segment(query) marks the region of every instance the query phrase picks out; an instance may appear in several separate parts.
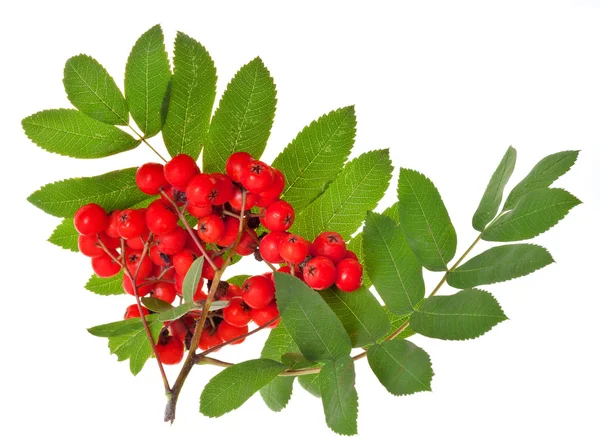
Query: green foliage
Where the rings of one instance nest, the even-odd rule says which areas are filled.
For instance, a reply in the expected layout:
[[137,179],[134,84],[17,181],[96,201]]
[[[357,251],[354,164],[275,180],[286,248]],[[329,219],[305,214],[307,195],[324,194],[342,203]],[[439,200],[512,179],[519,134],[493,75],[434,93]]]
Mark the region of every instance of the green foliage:
[[212,59],[204,47],[192,38],[178,31],[175,42],[174,57],[174,73],[172,77],[168,111],[162,133],[165,144],[170,155],[174,156],[181,153],[187,154],[195,159],[199,157],[202,147],[206,142],[209,124],[216,93],[216,83],[217,79],[216,70]]
[[[173,310],[173,306],[165,301],[158,298],[152,297],[142,297],[141,300],[142,305],[151,311],[161,313],[169,310]],[[163,321],[165,320],[160,320]]]
[[351,341],[342,324],[335,314],[317,292],[313,290],[297,278],[288,274],[274,272],[277,296],[277,301],[283,325],[304,356],[310,360],[317,361],[328,359],[333,359],[350,354],[351,349]]
[[533,191],[547,188],[562,175],[569,171],[577,159],[579,151],[563,151],[547,156],[537,163],[528,175],[518,184],[514,188],[508,196],[504,206],[503,211],[509,210],[515,207],[522,197]]
[[318,375],[319,387],[326,419],[327,424],[334,432],[344,435],[353,435],[357,433],[358,397],[355,387],[355,374],[354,363],[351,357],[347,356],[341,356],[334,360],[327,361]]
[[74,252],[78,252],[78,241],[79,235],[77,231],[75,230],[72,218],[65,218],[58,225],[50,236],[48,241],[55,245]]
[[297,352],[286,352],[281,358],[282,363],[286,365],[290,370],[296,370],[317,367],[318,363],[312,361],[307,359],[301,353]]
[[235,152],[246,151],[258,160],[264,151],[269,137],[275,114],[276,102],[276,90],[272,77],[260,58],[257,57],[239,70],[228,85],[221,99],[218,107],[210,124],[208,141],[203,154],[203,171],[224,171],[225,164],[229,156]]
[[[411,318],[412,313],[400,316],[393,314],[388,308],[384,306],[383,308],[387,315],[391,326],[388,332],[380,340],[386,339],[393,334]],[[402,332],[397,335],[397,338],[407,338],[415,334],[414,330],[408,325]]]
[[278,374],[286,369],[285,365],[269,359],[256,359],[240,363],[225,369],[210,380],[205,387],[200,398],[200,412],[209,417],[218,417],[239,407],[260,389],[273,380]]
[[312,374],[302,375],[298,377],[298,381],[301,387],[307,391],[310,394],[318,398],[321,398],[321,394],[319,384],[319,374]]
[[336,110],[324,115],[304,128],[288,146],[277,156],[272,165],[283,172],[286,179],[286,184],[282,198],[294,205],[295,211],[299,212],[324,192],[328,185],[338,174],[348,157],[354,142],[356,123],[354,107],[350,106]]
[[70,58],[65,65],[63,82],[69,101],[78,109],[92,118],[107,124],[118,125],[127,125],[129,121],[128,107],[124,97],[113,79],[102,65],[90,56],[82,54]]
[[475,338],[481,336],[497,324],[507,319],[499,304],[490,293],[477,289],[468,289],[449,296],[440,296],[436,295],[426,299],[420,307],[418,311],[413,313],[410,320],[411,326],[414,331],[425,336],[449,340],[463,340]]
[[165,48],[163,32],[160,25],[155,25],[142,35],[136,42],[131,51],[127,61],[125,72],[125,96],[131,115],[146,138],[156,135],[161,129],[163,124],[162,107],[168,91],[171,74],[168,56]]
[[511,145],[508,149],[491,178],[488,184],[478,207],[473,217],[472,222],[474,228],[479,231],[483,231],[488,223],[497,215],[502,199],[503,192],[506,185],[511,176],[515,166],[517,154],[515,149]]
[[374,209],[388,187],[391,176],[392,168],[389,156],[389,149],[367,152],[347,164],[323,194],[302,211],[296,218],[293,228],[294,232],[311,241],[323,231],[335,231],[347,240],[358,229],[364,220],[366,212]]
[[403,315],[414,311],[418,303],[424,298],[425,288],[421,265],[412,251],[407,242],[400,226],[391,218],[369,211],[364,228],[363,249],[365,253],[365,264],[368,275],[389,310],[398,315]]
[[357,255],[358,260],[363,267],[363,280],[362,285],[368,289],[372,284],[365,265],[365,256],[363,248],[363,232],[360,232],[350,240],[347,243],[347,249],[353,252]]
[[413,170],[401,168],[398,187],[400,224],[410,247],[425,268],[434,271],[446,271],[448,262],[455,256],[457,240],[456,233],[438,190],[430,180],[420,173]]
[[226,279],[227,282],[238,286],[241,287],[244,281],[250,277],[250,275],[238,275]]
[[46,185],[28,197],[28,201],[45,212],[58,217],[72,217],[81,206],[92,202],[102,206],[105,210],[124,209],[147,198],[147,196],[138,189],[135,182],[135,174],[138,168],[128,168],[93,177],[73,178],[60,181]]
[[[108,343],[110,351],[117,356],[119,361],[130,359],[130,369],[133,375],[137,375],[141,370],[146,362],[152,354],[152,347],[150,344],[142,322],[140,318],[133,318],[88,328],[88,331],[95,336],[108,338]],[[150,315],[145,317],[154,340],[156,341],[162,328],[163,324],[155,315]]]
[[367,356],[369,364],[374,373],[385,388],[394,395],[407,395],[423,391],[431,391],[430,383],[434,374],[429,356],[425,351],[412,343],[400,337],[371,346],[368,351]]
[[554,261],[549,252],[541,246],[530,244],[515,244],[511,245],[496,246],[476,256],[455,270],[448,273],[447,280],[448,284],[456,288],[465,289],[512,279],[527,275],[550,264]]
[[40,147],[50,152],[75,158],[88,159],[105,157],[130,150],[138,146],[140,142],[127,133],[115,127],[96,120],[77,110],[67,109],[52,109],[36,113],[22,120],[22,126],[29,139]]
[[88,281],[85,286],[86,289],[96,294],[105,296],[112,295],[118,295],[125,294],[122,283],[123,279],[123,271],[121,271],[113,277],[105,278],[101,278],[96,275],[92,275]]
[[186,303],[193,304],[194,302],[194,296],[198,288],[198,286],[202,278],[202,270],[204,262],[204,255],[194,260],[184,278],[182,286],[182,293],[183,299]]
[[387,316],[382,307],[374,296],[368,289],[363,286],[356,291],[348,293],[343,292],[335,287],[320,291],[322,297],[342,323],[352,343],[353,348],[359,347],[374,343],[383,335],[388,331],[390,324]]

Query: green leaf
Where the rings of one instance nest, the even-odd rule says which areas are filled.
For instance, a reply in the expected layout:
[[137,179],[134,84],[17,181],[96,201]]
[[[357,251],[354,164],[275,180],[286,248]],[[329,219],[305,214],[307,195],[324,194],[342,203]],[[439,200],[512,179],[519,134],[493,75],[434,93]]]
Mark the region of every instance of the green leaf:
[[351,342],[341,322],[317,292],[313,290],[297,278],[288,274],[276,272],[274,274],[278,307],[283,325],[304,356],[310,360],[317,361],[324,359],[332,359],[349,354],[351,350]]
[[298,377],[298,381],[303,389],[305,389],[309,393],[317,398],[321,398],[321,394],[319,384],[319,372],[314,374],[302,375]]
[[196,307],[195,303],[191,302],[192,303],[186,302],[182,302],[179,306],[168,309],[164,311],[159,314],[159,320],[164,322],[165,321],[169,321],[177,319],[188,313],[188,312]]
[[120,271],[117,275],[107,278],[101,278],[96,275],[92,275],[88,281],[85,286],[86,289],[96,294],[105,296],[112,295],[118,295],[125,294],[122,283],[123,279],[123,271]]
[[374,345],[368,350],[367,356],[369,364],[374,373],[385,388],[392,394],[397,396],[408,395],[424,391],[431,391],[431,381],[434,374],[431,365],[429,355],[422,349],[410,342],[401,338],[397,338]]
[[165,48],[163,32],[160,25],[155,25],[143,34],[136,42],[131,51],[127,61],[125,72],[125,96],[132,116],[138,126],[142,131],[146,138],[155,135],[162,129],[163,119],[161,114],[163,103],[167,95],[171,74],[168,56]]
[[175,40],[174,59],[174,72],[172,80],[169,105],[165,124],[162,131],[164,142],[171,157],[183,152],[197,160],[202,149],[202,145],[206,143],[209,124],[216,93],[216,84],[217,78],[215,66],[209,54],[201,44],[179,31]]
[[22,120],[23,129],[30,140],[40,147],[50,152],[74,158],[85,159],[101,158],[130,150],[138,146],[141,142],[122,130],[89,117],[80,111],[69,109],[53,109],[39,112]]
[[582,202],[564,189],[540,189],[529,193],[521,198],[513,209],[497,218],[493,223],[488,226],[482,234],[482,239],[489,241],[497,241],[504,242],[530,239],[548,230],[564,218],[571,209]]
[[288,352],[283,355],[281,359],[282,363],[286,365],[288,369],[293,370],[303,369],[317,367],[319,363],[306,359],[301,353],[297,352]]
[[250,153],[254,158],[259,159],[264,151],[269,137],[275,113],[276,103],[276,90],[272,77],[260,58],[257,57],[239,70],[228,85],[221,99],[218,107],[210,124],[208,141],[203,154],[203,171],[224,171],[225,165],[228,158],[232,153],[242,151]]
[[[134,318],[106,324],[87,329],[92,335],[100,337],[107,337],[110,351],[117,356],[119,361],[130,359],[130,369],[133,375],[137,375],[141,371],[146,361],[152,356],[152,348],[140,318]],[[150,315],[145,317],[154,340],[156,341],[164,324],[158,319],[156,315]]]
[[240,363],[225,369],[210,380],[205,387],[200,397],[200,412],[209,417],[218,417],[239,407],[255,393],[275,378],[281,372],[285,370],[285,365],[269,359],[255,359]]
[[411,326],[414,331],[425,336],[449,340],[463,340],[475,338],[481,336],[497,324],[507,319],[499,304],[490,293],[477,289],[468,289],[449,296],[433,296],[426,299],[420,307],[418,311],[413,313],[410,320]]
[[244,281],[250,277],[250,275],[238,275],[226,279],[227,282],[238,286],[241,287]]
[[[401,316],[396,315],[391,312],[388,308],[384,306],[383,308],[387,315],[391,326],[388,332],[380,339],[386,339],[392,335],[401,327],[408,321],[410,320],[412,313]],[[405,327],[401,333],[397,334],[397,338],[407,338],[415,334],[415,333],[410,326]]]
[[268,408],[275,412],[280,412],[286,407],[291,397],[293,391],[294,377],[276,377],[276,378],[260,389],[260,395]]
[[272,329],[263,347],[261,354],[261,358],[266,358],[278,361],[281,361],[281,357],[288,352],[300,352],[292,337],[287,331],[283,325],[284,324],[279,324],[276,328]]
[[74,252],[79,252],[78,243],[79,234],[74,227],[73,218],[65,218],[58,225],[50,236],[48,241],[55,245]]
[[507,198],[503,210],[509,210],[515,207],[520,199],[527,194],[538,189],[544,189],[548,187],[561,176],[570,170],[577,159],[579,151],[563,151],[548,156],[542,159],[520,183],[516,185]]
[[347,250],[354,252],[357,256],[358,260],[363,267],[363,278],[362,285],[368,289],[372,284],[367,270],[366,270],[363,246],[363,232],[360,232],[347,243]]
[[424,267],[433,271],[446,271],[448,262],[455,256],[457,240],[456,233],[440,195],[433,183],[426,177],[420,173],[413,170],[401,168],[398,189],[400,223],[407,242]]
[[513,172],[515,166],[517,154],[515,149],[511,146],[506,152],[499,165],[492,176],[489,182],[478,207],[472,219],[472,224],[475,230],[483,231],[488,223],[497,215],[502,199],[504,189]]
[[547,250],[541,246],[530,244],[514,244],[494,247],[476,256],[458,268],[448,273],[447,280],[448,284],[456,288],[464,289],[509,280],[527,275],[554,262],[553,258]]
[[121,92],[113,79],[102,65],[90,56],[82,54],[69,58],[65,65],[63,82],[69,101],[78,109],[92,118],[108,124],[119,125],[127,125],[129,121],[128,106]]
[[400,226],[391,218],[372,212],[368,212],[364,230],[363,247],[367,272],[378,293],[385,303],[389,310],[399,315],[407,314],[415,310],[417,304],[424,298],[425,290],[422,267],[407,242]]
[[355,376],[354,363],[351,357],[347,356],[343,356],[326,363],[319,374],[319,386],[327,424],[334,432],[344,435],[353,435],[357,433],[358,397],[355,386]]
[[363,222],[367,211],[373,210],[387,189],[391,176],[392,168],[389,156],[389,149],[366,152],[348,163],[324,193],[307,207],[297,216],[293,227],[294,233],[311,240],[324,231],[335,231],[347,240],[358,229]]
[[332,287],[320,292],[322,297],[342,323],[352,343],[355,348],[374,343],[383,335],[388,331],[390,324],[387,316],[382,307],[372,293],[363,286],[354,292],[346,293],[334,287]]
[[183,282],[182,288],[183,300],[188,303],[194,303],[194,296],[197,290],[199,284],[202,278],[202,270],[204,262],[204,256],[202,256],[196,259],[195,259],[185,276]]
[[46,185],[28,197],[28,201],[45,212],[58,217],[72,217],[81,206],[90,203],[95,203],[101,206],[107,211],[118,209],[124,209],[147,198],[148,197],[137,188],[135,181],[135,174],[138,168],[128,168],[93,177],[73,178],[60,181]]
[[165,301],[158,298],[152,297],[141,297],[141,302],[145,307],[154,312],[162,313],[163,312],[174,309],[174,307],[170,304]]
[[292,204],[298,213],[324,192],[328,185],[337,175],[346,161],[353,145],[356,132],[356,119],[353,105],[327,113],[304,128],[296,137],[275,159],[272,166],[282,171],[286,179],[286,185],[281,198]]

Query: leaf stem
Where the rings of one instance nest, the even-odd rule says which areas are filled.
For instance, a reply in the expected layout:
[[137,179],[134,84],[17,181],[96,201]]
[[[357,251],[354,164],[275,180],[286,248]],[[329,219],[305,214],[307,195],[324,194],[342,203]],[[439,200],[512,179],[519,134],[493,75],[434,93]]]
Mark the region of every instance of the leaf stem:
[[164,162],[167,163],[168,161],[150,144],[145,137],[138,132],[129,124],[128,123],[128,128],[134,132],[140,139],[143,142]]

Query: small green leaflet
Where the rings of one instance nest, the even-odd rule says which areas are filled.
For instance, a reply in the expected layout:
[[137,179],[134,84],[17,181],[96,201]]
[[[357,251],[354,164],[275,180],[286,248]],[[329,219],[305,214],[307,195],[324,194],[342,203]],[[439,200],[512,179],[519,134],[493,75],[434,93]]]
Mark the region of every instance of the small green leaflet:
[[320,291],[320,294],[342,323],[352,343],[353,348],[360,347],[374,343],[389,330],[390,324],[387,315],[373,294],[366,288],[362,287],[355,291],[350,293],[343,292],[335,287]]
[[70,58],[65,65],[63,82],[69,101],[78,109],[92,118],[107,124],[118,125],[128,125],[129,117],[127,104],[121,92],[113,79],[102,65],[90,56],[82,54]]
[[285,365],[269,359],[255,359],[240,363],[225,369],[210,380],[205,387],[200,398],[200,412],[209,417],[218,417],[238,408],[260,389],[273,380],[278,374],[286,369]]
[[328,359],[333,359],[350,354],[351,348],[351,342],[341,322],[317,292],[313,290],[296,277],[275,271],[274,276],[276,286],[277,300],[282,322],[286,330],[298,346],[303,355],[310,360],[317,361]]
[[279,324],[276,328],[272,329],[263,347],[261,354],[261,358],[267,358],[278,361],[281,361],[281,357],[288,352],[299,352],[299,348],[295,344],[291,335],[286,330],[283,324]]
[[[189,311],[194,310],[201,310],[203,305],[199,305],[193,302],[189,303],[183,301],[179,306],[168,308],[161,312],[158,317],[160,321],[169,321],[177,319],[188,313]],[[229,301],[213,301],[209,308],[209,312],[220,310],[229,305]]]
[[72,218],[64,218],[55,229],[49,238],[48,241],[55,245],[74,252],[79,252],[78,243],[79,233],[75,230],[73,220]]
[[472,224],[476,231],[483,231],[488,223],[496,216],[501,203],[504,189],[513,172],[515,166],[517,154],[515,149],[511,146],[506,152],[499,165],[492,176],[487,186],[483,196],[472,220]]
[[213,60],[202,45],[190,37],[178,31],[175,42],[174,57],[174,73],[172,79],[169,104],[166,120],[162,132],[163,138],[168,151],[172,157],[183,152],[195,159],[199,157],[202,147],[206,142],[209,123],[216,94],[216,87],[217,75]]
[[112,295],[118,295],[125,294],[123,287],[123,271],[121,271],[113,277],[105,278],[101,278],[94,274],[89,279],[85,286],[86,289],[96,294],[105,296]]
[[98,204],[108,211],[116,209],[125,209],[149,197],[139,190],[135,182],[136,167],[115,171],[94,177],[72,178],[45,185],[27,198],[29,202],[49,214],[59,217],[72,217],[81,206],[92,202]]
[[503,210],[509,210],[515,207],[520,199],[525,195],[535,190],[547,188],[562,175],[569,171],[577,159],[579,151],[563,151],[548,156],[542,159],[520,183],[516,185],[507,198]]
[[367,356],[369,364],[374,373],[385,388],[392,394],[397,396],[408,395],[424,391],[431,391],[431,381],[434,374],[429,356],[425,351],[412,343],[400,337],[371,346],[368,351]]
[[223,171],[228,158],[232,153],[242,151],[250,153],[254,158],[259,159],[262,155],[269,137],[275,113],[276,103],[276,91],[274,81],[261,59],[257,57],[239,70],[228,85],[221,99],[210,124],[208,139],[203,155],[203,171],[214,172]]
[[530,244],[514,244],[494,247],[476,256],[455,270],[449,272],[447,278],[448,284],[456,288],[464,289],[471,288],[481,285],[490,284],[525,276],[554,262],[553,258],[547,250],[541,246]]
[[410,320],[411,326],[415,332],[428,337],[450,340],[462,340],[471,339],[481,336],[497,324],[507,319],[499,304],[490,293],[477,289],[468,289],[449,296],[433,296],[426,299],[420,307],[418,311],[413,313]]
[[282,363],[286,365],[288,369],[293,370],[305,369],[310,368],[317,367],[318,363],[309,360],[304,357],[301,353],[297,352],[286,352],[281,358]]
[[482,240],[504,242],[530,239],[548,230],[564,218],[571,209],[582,202],[564,189],[548,189],[544,188],[533,191],[523,196],[512,210],[502,215],[486,228],[482,235]]
[[160,25],[155,25],[143,34],[136,42],[131,51],[127,61],[125,72],[125,96],[131,115],[146,138],[156,135],[161,129],[163,124],[162,109],[163,103],[167,95],[171,76],[170,65],[164,42],[164,37]]
[[448,262],[455,256],[457,240],[456,233],[440,195],[434,184],[426,177],[420,173],[413,170],[401,168],[398,186],[400,224],[410,247],[425,268],[434,271],[446,271]]
[[398,315],[403,315],[414,311],[418,303],[424,298],[425,290],[422,267],[407,242],[400,226],[391,218],[369,211],[363,231],[363,249],[365,256],[365,265],[370,279],[389,310]]
[[389,149],[368,152],[349,162],[321,196],[314,201],[297,216],[293,227],[294,233],[311,240],[324,231],[334,231],[340,234],[343,238],[348,239],[360,226],[363,222],[367,211],[374,209],[388,187],[393,169],[389,157]]
[[[387,315],[391,326],[390,330],[379,340],[383,340],[388,338],[392,335],[411,318],[412,313],[401,316],[396,315],[391,312],[388,308],[384,306],[383,308]],[[415,333],[410,326],[405,327],[402,332],[397,335],[397,338],[407,338],[415,334]]]
[[297,214],[309,204],[324,192],[330,182],[336,177],[346,161],[353,145],[356,132],[356,119],[353,105],[336,110],[324,115],[304,128],[296,137],[275,159],[272,166],[282,171],[286,179],[286,185],[281,198],[292,204]]
[[241,287],[244,281],[250,277],[250,275],[236,275],[238,276],[231,277],[226,280],[229,284],[233,284],[238,286]]
[[[132,374],[136,375],[141,371],[146,361],[152,356],[152,348],[140,317],[120,321],[97,326],[87,330],[94,336],[109,338],[109,350],[117,356],[119,361],[130,359],[130,369]],[[156,341],[164,324],[159,320],[156,315],[148,315],[146,319],[154,340]]]
[[22,120],[23,129],[30,140],[40,147],[50,152],[74,158],[86,159],[101,158],[130,150],[138,146],[141,141],[137,140],[127,133],[114,126],[96,120],[77,110],[67,109],[53,109],[39,112]]
[[355,374],[354,363],[351,357],[347,356],[343,356],[333,360],[327,361],[318,375],[319,387],[327,424],[334,432],[344,435],[352,435],[357,434],[358,398],[355,386]]
[[142,297],[141,300],[142,305],[151,311],[161,313],[173,309],[173,306],[165,301],[158,298],[152,297]]
[[321,398],[321,394],[319,386],[319,372],[314,374],[302,375],[298,377],[298,381],[300,384],[300,386],[312,395],[318,398]]
[[182,287],[183,295],[183,300],[188,303],[193,304],[194,302],[194,297],[201,279],[202,279],[202,270],[204,262],[204,256],[198,258],[194,261],[186,274],[184,278]]

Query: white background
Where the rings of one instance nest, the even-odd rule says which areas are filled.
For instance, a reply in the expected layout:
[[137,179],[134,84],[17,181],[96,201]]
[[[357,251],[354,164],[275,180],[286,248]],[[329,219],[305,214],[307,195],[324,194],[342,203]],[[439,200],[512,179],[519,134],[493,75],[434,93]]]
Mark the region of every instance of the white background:
[[[309,439],[331,443],[440,443],[481,444],[512,443],[599,443],[600,362],[598,356],[598,250],[600,134],[600,1],[499,2],[503,7],[486,7],[492,2],[210,2],[104,2],[5,2],[0,13],[2,52],[2,193],[2,319],[0,443],[121,443],[303,443]],[[85,328],[119,319],[129,298],[96,296],[82,289],[91,272],[88,260],[45,242],[58,220],[29,205],[24,199],[42,184],[67,177],[91,175],[156,159],[144,145],[126,154],[92,162],[65,158],[42,151],[27,140],[20,127],[21,118],[45,108],[69,107],[61,82],[63,65],[68,57],[84,52],[98,58],[121,85],[126,57],[136,38],[155,23],[162,23],[170,50],[177,29],[203,42],[214,58],[219,76],[218,95],[239,67],[260,54],[275,79],[278,90],[277,115],[265,157],[269,161],[313,118],[338,107],[355,103],[359,126],[354,153],[390,146],[395,169],[402,166],[419,169],[439,187],[458,233],[460,253],[476,235],[469,222],[491,173],[510,143],[519,150],[513,185],[544,155],[567,149],[583,150],[573,171],[558,181],[583,201],[561,224],[535,241],[549,248],[557,263],[529,277],[491,287],[510,319],[480,339],[467,342],[446,342],[418,337],[413,340],[430,353],[435,371],[433,392],[398,398],[387,394],[362,360],[357,366],[359,401],[359,437],[343,438],[327,430],[319,401],[297,387],[289,407],[280,414],[271,413],[257,396],[239,410],[216,420],[198,414],[198,395],[215,368],[196,369],[183,390],[174,426],[162,424],[163,392],[155,363],[150,362],[136,379],[108,351],[105,340],[89,336]],[[219,356],[235,360],[257,356],[263,337],[257,336]],[[394,184],[380,209],[392,203]],[[440,277],[427,274],[429,290]]]

